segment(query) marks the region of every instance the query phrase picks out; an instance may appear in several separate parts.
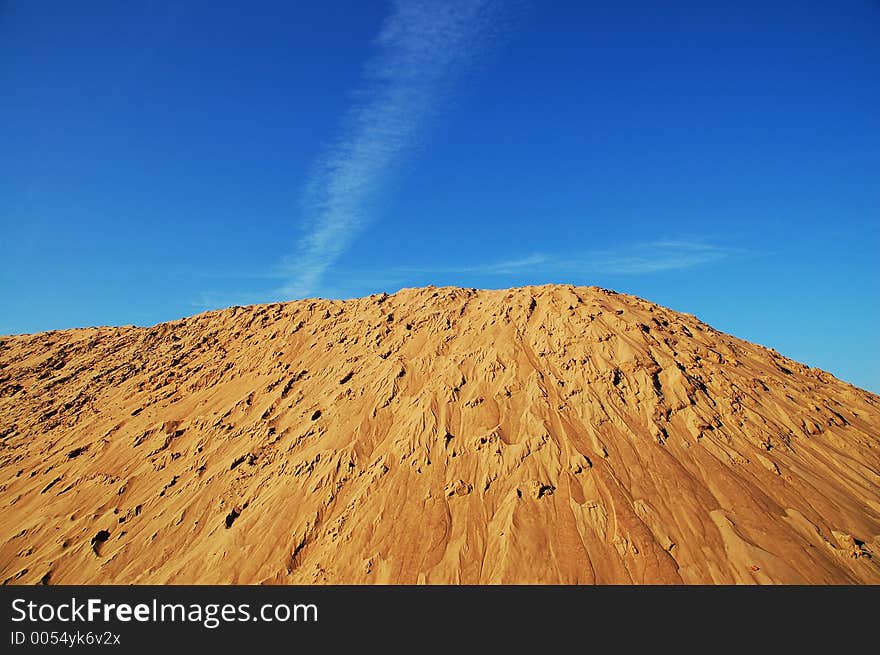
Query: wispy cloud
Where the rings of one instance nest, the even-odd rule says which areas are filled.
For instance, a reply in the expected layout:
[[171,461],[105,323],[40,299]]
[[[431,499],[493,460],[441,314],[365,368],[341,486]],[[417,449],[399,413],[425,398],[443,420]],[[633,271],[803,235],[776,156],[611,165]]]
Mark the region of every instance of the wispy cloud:
[[571,268],[576,270],[577,265],[582,266],[582,272],[613,275],[639,275],[665,271],[684,269],[711,263],[730,257],[738,252],[733,249],[698,241],[670,240],[661,240],[649,243],[638,244],[630,248],[611,252],[596,252],[575,262],[569,262],[562,268]]
[[737,254],[745,254],[740,250],[718,246],[707,242],[694,240],[672,240],[666,239],[623,247],[615,250],[596,250],[577,253],[536,253],[514,259],[449,267],[395,268],[401,274],[413,273],[465,275],[474,274],[489,276],[532,273],[537,274],[572,275],[596,274],[613,275],[640,275],[672,270],[689,268],[722,260]]
[[[585,283],[592,278],[599,279],[609,276],[645,276],[669,271],[684,270],[721,262],[769,254],[730,246],[722,246],[697,238],[663,239],[620,246],[614,249],[592,250],[565,253],[537,252],[506,259],[455,265],[381,268],[374,270],[345,268],[344,275],[334,274],[321,284],[322,296],[333,298],[354,297],[382,291],[394,291],[404,286],[417,286],[427,283],[441,285],[488,286],[498,281],[511,285],[544,283],[554,281]],[[269,291],[261,294],[249,293],[215,295],[204,294],[193,304],[203,309],[230,305],[278,301],[277,293]],[[246,273],[206,271],[205,276],[250,279],[257,277],[268,279],[287,280],[290,272],[282,266],[258,274]]]
[[456,75],[466,70],[491,41],[497,3],[486,0],[401,0],[395,3],[377,38],[378,53],[365,65],[362,82],[340,136],[318,160],[307,184],[303,201],[305,232],[295,254],[285,260],[283,268],[289,272],[288,282],[280,292],[287,297],[301,297],[312,293],[329,267],[345,252],[359,232],[372,217],[371,212],[376,195],[401,159],[412,151],[422,136],[426,122],[443,102]]

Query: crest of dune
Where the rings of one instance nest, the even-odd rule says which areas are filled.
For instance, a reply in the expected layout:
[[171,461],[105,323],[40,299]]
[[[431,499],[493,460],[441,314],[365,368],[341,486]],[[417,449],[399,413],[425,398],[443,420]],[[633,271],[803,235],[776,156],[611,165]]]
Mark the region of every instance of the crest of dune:
[[312,300],[225,309],[147,328],[92,328],[0,337],[0,578],[6,584],[242,584],[751,583],[880,584],[880,397],[646,300],[593,287],[545,286],[492,291],[428,287],[346,301]]

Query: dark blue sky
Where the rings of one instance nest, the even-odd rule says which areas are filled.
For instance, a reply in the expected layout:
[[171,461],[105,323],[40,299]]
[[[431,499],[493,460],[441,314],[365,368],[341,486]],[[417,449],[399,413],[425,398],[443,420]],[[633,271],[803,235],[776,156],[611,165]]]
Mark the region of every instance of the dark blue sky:
[[493,288],[550,282],[600,285],[651,299],[865,387],[880,392],[880,27],[880,3],[865,0],[713,3],[649,2],[320,2],[52,2],[14,0],[0,4],[0,283],[3,294],[0,334],[100,324],[152,324],[216,307],[310,296],[349,297],[427,284]]

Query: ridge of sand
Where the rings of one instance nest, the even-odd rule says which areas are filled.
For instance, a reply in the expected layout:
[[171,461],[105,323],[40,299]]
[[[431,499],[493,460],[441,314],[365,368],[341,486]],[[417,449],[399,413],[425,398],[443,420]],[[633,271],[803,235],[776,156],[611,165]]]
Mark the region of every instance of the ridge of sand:
[[880,583],[880,397],[648,301],[592,287],[548,286],[492,291],[429,287],[347,301],[309,300],[216,311],[148,328],[94,328],[0,337],[0,581],[14,583]]

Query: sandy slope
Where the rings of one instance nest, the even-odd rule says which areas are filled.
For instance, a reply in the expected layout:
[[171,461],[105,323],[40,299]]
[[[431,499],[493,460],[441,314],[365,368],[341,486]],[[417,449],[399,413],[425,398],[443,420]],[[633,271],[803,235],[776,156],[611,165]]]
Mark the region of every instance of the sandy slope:
[[499,291],[426,288],[344,302],[306,301],[223,310],[149,328],[96,328],[7,337],[0,339],[0,581],[14,583],[880,583],[880,397],[644,300],[599,289],[549,286]]

